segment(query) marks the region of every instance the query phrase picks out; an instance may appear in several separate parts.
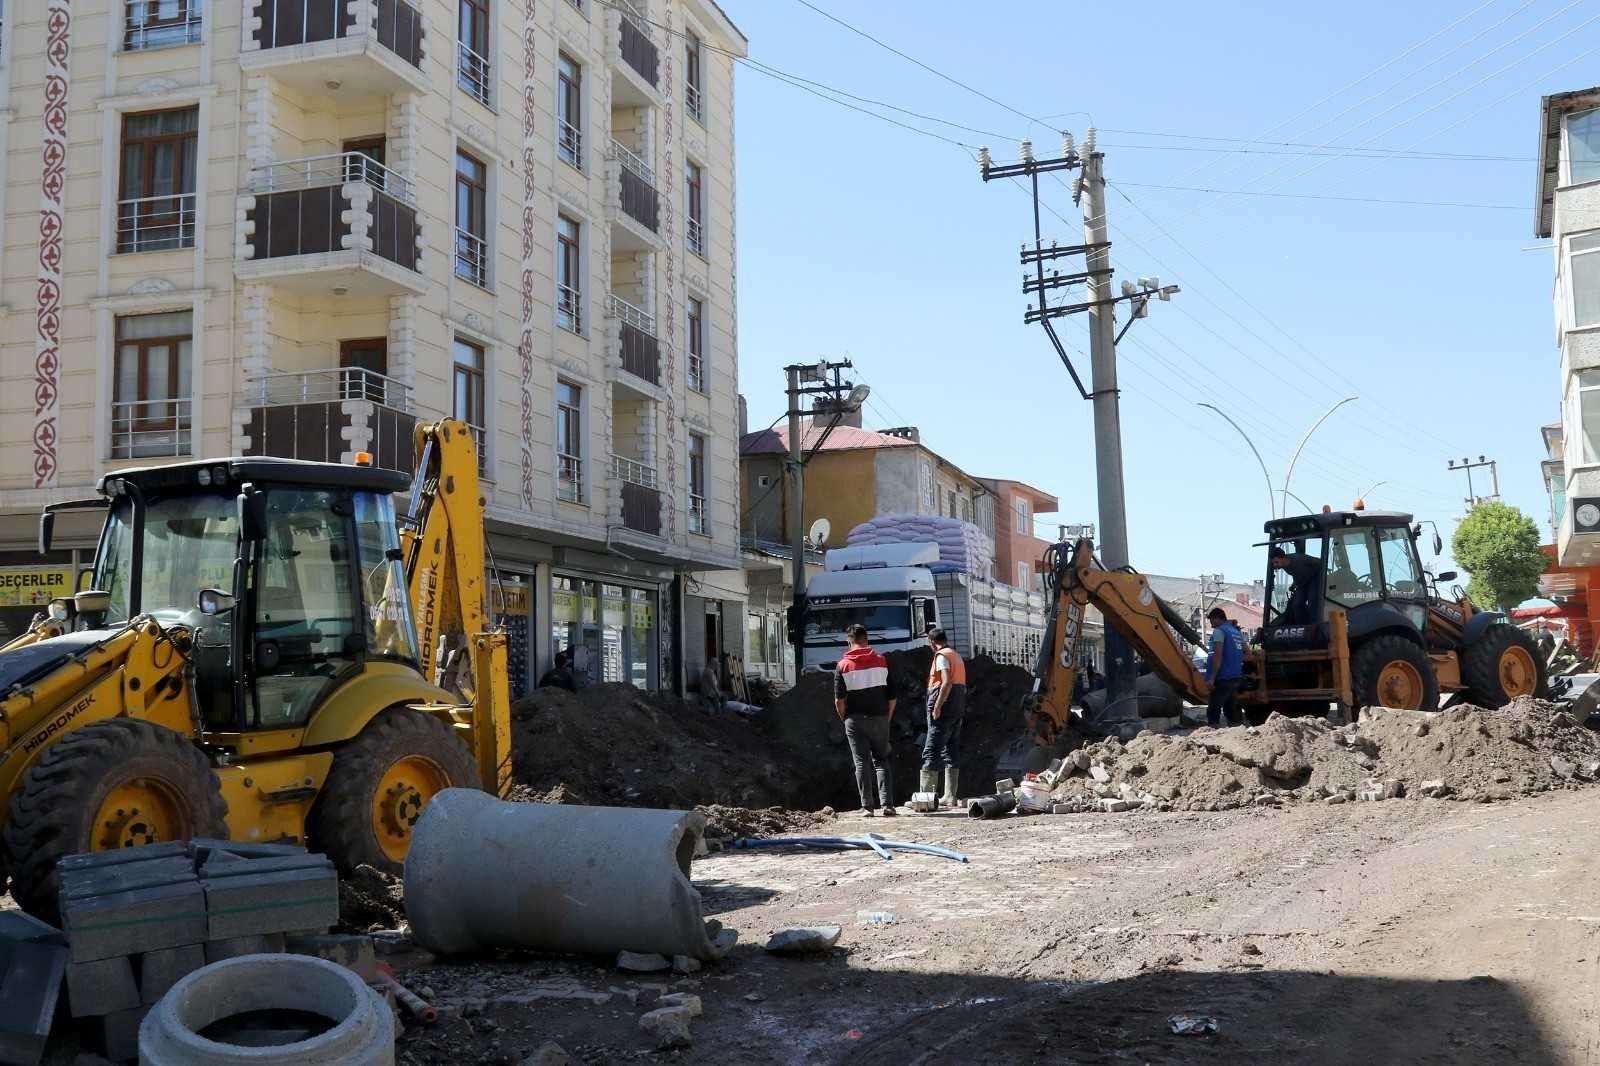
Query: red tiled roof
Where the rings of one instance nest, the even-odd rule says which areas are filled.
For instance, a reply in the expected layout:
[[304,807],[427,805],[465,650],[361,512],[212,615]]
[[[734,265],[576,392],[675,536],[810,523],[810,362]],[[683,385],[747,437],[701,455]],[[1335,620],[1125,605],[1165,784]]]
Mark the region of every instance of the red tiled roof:
[[[829,434],[823,445],[822,451],[834,451],[904,447],[913,447],[916,443],[908,439],[865,429],[839,425]],[[786,426],[747,434],[740,439],[740,455],[785,454],[789,448],[788,430]],[[815,446],[825,427],[806,422],[802,439],[802,449],[809,450]]]

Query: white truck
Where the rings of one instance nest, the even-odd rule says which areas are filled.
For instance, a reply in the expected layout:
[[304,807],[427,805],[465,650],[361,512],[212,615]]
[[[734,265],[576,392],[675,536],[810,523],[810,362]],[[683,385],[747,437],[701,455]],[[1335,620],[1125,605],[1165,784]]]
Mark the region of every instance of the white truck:
[[941,560],[938,546],[931,543],[852,545],[828,551],[824,571],[808,583],[803,670],[833,670],[846,645],[845,631],[855,622],[867,626],[874,648],[883,653],[920,646],[930,625],[939,624],[961,655],[985,654],[1000,661],[1032,670],[1044,630],[1044,596],[990,582],[981,577],[958,571],[936,572],[931,568]]

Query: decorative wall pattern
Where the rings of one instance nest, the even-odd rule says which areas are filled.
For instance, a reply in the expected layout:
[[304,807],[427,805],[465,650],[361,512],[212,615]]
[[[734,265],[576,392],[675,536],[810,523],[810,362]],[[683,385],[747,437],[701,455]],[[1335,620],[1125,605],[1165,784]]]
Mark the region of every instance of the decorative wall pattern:
[[55,488],[58,471],[57,459],[64,229],[64,196],[66,177],[68,101],[70,88],[70,38],[72,22],[71,0],[48,0],[46,21],[45,72],[39,224],[34,417],[32,432],[34,488]]

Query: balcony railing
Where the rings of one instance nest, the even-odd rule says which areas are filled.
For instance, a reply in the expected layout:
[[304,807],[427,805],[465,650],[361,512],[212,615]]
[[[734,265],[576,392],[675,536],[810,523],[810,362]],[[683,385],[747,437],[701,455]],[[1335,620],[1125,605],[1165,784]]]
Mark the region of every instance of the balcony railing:
[[132,198],[118,201],[117,252],[136,252],[191,248],[195,243],[197,195],[192,192],[173,195]]
[[[353,233],[352,215],[362,220],[374,254],[411,271],[417,270],[417,241],[419,230],[412,183],[360,153],[351,152],[275,162],[254,169],[250,179],[255,201],[247,216],[253,227],[247,259],[257,260],[344,251]],[[370,195],[357,196],[362,185],[371,187]]]
[[685,83],[685,105],[686,113],[700,124],[704,125],[703,97],[699,86]]
[[653,384],[660,384],[660,354],[655,322],[653,316],[613,294],[608,296],[607,311],[609,316],[619,320],[620,326],[621,361],[624,371]]
[[623,526],[628,529],[653,536],[661,536],[660,494],[657,489],[624,480],[620,485]]
[[625,0],[618,0],[616,6],[620,15],[620,36],[619,45],[622,59],[652,87],[658,86],[659,55],[657,47],[650,38],[643,14]]
[[703,224],[700,219],[691,216],[686,218],[686,244],[689,251],[703,258],[706,256],[705,234]]
[[277,161],[255,168],[251,174],[251,190],[259,194],[340,185],[351,182],[365,182],[408,205],[415,205],[415,187],[410,180],[361,152],[342,152]]
[[619,142],[612,140],[608,157],[619,164],[620,192],[620,207],[624,213],[653,232],[659,229],[659,200],[653,171],[642,158]]
[[147,50],[198,43],[201,37],[201,21],[200,0],[126,0],[123,51]]
[[638,460],[623,456],[612,454],[610,458],[610,476],[627,483],[653,489],[657,486],[657,477],[655,468]]
[[457,276],[481,288],[487,288],[487,245],[483,239],[457,226],[455,233],[455,272]]
[[584,498],[583,487],[583,462],[582,457],[558,453],[558,479],[557,494],[559,499],[567,502],[582,503]]
[[584,169],[583,163],[582,144],[583,136],[580,128],[564,119],[557,119],[558,136],[557,143],[559,153],[565,161],[580,171]]
[[557,319],[560,326],[572,332],[581,334],[584,330],[582,292],[569,286],[557,284]]
[[490,93],[491,85],[489,60],[478,53],[463,42],[458,42],[458,84],[473,97],[487,106],[490,102]]
[[366,400],[403,412],[412,411],[411,390],[397,379],[363,368],[341,367],[301,371],[275,372],[264,374],[247,383],[245,394],[246,403],[253,406]]
[[705,535],[709,533],[709,529],[706,517],[706,501],[704,496],[691,493],[689,497],[688,522],[690,532]]
[[192,455],[192,398],[181,399],[113,402],[111,409],[110,459],[128,459]]
[[260,24],[252,37],[256,47],[262,49],[293,46],[344,38],[355,32],[366,32],[366,24],[358,24],[358,16],[370,18],[378,43],[419,70],[423,53],[423,21],[417,10],[403,0],[256,0],[253,14]]

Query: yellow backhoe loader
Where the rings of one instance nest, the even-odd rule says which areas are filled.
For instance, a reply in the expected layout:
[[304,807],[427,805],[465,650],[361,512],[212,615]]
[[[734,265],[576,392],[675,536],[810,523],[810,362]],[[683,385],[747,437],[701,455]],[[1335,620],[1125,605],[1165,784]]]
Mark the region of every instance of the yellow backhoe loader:
[[[1271,711],[1320,714],[1369,706],[1437,710],[1441,692],[1458,694],[1480,706],[1496,708],[1519,696],[1548,693],[1544,661],[1530,637],[1495,613],[1476,611],[1463,594],[1447,601],[1436,592],[1436,580],[1452,580],[1455,574],[1429,575],[1416,551],[1421,529],[1408,514],[1352,510],[1278,519],[1265,524],[1269,554],[1263,624],[1247,649],[1239,700],[1258,721]],[[1103,569],[1089,540],[1052,545],[1040,567],[1054,596],[1032,690],[1024,705],[1034,743],[1050,747],[1065,739],[1079,659],[1084,613],[1092,605],[1128,642],[1146,665],[1190,703],[1206,704],[1210,688],[1194,654],[1202,638],[1136,571]]]
[[[305,843],[330,855],[344,872],[364,863],[398,873],[423,806],[446,787],[479,787],[504,796],[510,771],[506,639],[488,621],[483,512],[476,447],[463,422],[418,424],[415,475],[372,467],[262,458],[231,458],[116,471],[97,485],[106,513],[88,589],[60,602],[0,652],[0,782],[3,866],[18,904],[44,918],[56,911],[55,865],[60,856],[198,836]],[[470,682],[453,693],[441,685],[435,650],[450,643],[470,662]],[[41,516],[41,550],[48,550],[55,508]],[[410,486],[409,509],[397,519],[393,499]]]

